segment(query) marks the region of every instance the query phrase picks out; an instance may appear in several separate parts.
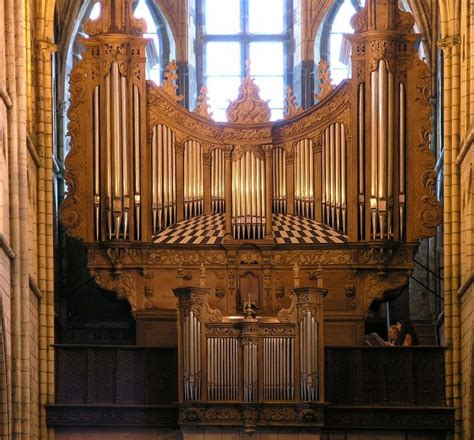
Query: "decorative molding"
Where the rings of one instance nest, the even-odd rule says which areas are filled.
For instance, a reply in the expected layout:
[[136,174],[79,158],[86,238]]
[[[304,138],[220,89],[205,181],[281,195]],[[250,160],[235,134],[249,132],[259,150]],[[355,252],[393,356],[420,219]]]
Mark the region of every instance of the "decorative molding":
[[[159,405],[155,406],[149,405],[129,405],[125,406],[115,405],[71,405],[51,404],[46,406],[46,423],[50,427],[148,427],[178,429],[178,409],[173,405]],[[176,433],[176,439],[180,438],[178,430]]]
[[465,136],[464,142],[463,142],[459,153],[456,159],[455,160],[456,165],[461,166],[474,141],[474,126],[471,126],[466,137]]
[[448,407],[433,407],[417,408],[406,406],[401,407],[381,406],[332,406],[330,405],[326,412],[326,429],[365,429],[402,430],[412,429],[439,430],[452,431],[454,428],[454,408]]
[[0,96],[2,99],[6,107],[10,109],[11,108],[13,107],[13,103],[11,98],[6,89],[2,86],[0,86]]
[[0,247],[5,253],[10,260],[14,260],[16,257],[16,253],[9,243],[9,242],[6,237],[3,233],[0,233]]
[[35,164],[38,168],[41,167],[41,160],[39,156],[33,141],[31,137],[30,133],[27,133],[27,147],[30,154]]
[[31,290],[34,294],[38,300],[41,300],[43,296],[43,295],[37,284],[36,280],[30,275],[29,276],[29,286]]
[[197,425],[218,426],[227,425],[251,427],[255,428],[259,426],[289,426],[312,427],[319,427],[324,425],[324,416],[325,404],[311,403],[302,403],[298,404],[294,403],[241,403],[229,404],[231,403],[203,404],[195,402],[191,404],[179,403],[179,425]]

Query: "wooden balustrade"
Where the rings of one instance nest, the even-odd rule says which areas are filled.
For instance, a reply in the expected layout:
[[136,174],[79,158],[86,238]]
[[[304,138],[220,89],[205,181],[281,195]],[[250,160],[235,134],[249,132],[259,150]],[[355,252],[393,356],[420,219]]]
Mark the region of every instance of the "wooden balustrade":
[[326,388],[326,399],[332,405],[358,406],[367,405],[412,406],[426,406],[437,407],[444,406],[444,347],[424,347],[326,347],[326,376],[325,380]]
[[116,405],[171,405],[177,400],[177,350],[173,348],[158,348],[127,346],[95,346],[57,345],[56,350],[57,373],[56,394],[56,404],[94,405],[103,404]]

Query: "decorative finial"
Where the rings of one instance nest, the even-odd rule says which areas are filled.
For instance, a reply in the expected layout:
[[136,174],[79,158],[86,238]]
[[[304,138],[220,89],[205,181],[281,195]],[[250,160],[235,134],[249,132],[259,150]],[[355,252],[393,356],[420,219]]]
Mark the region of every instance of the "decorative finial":
[[251,63],[250,59],[249,59],[245,61],[246,67],[246,77],[249,78],[250,78],[250,69]]
[[284,119],[287,119],[297,115],[298,114],[300,114],[303,110],[297,103],[292,88],[288,86],[286,89],[285,105],[284,114]]
[[293,267],[293,274],[294,288],[299,288],[300,286],[300,270],[299,266],[297,262],[296,261]]
[[249,292],[247,302],[244,302],[244,314],[245,316],[244,321],[256,321],[256,307],[255,303],[251,301],[251,296]]
[[208,98],[207,93],[208,91],[207,87],[203,86],[200,90],[200,93],[197,100],[197,104],[195,109],[194,112],[208,119],[212,120],[213,113],[209,111],[210,106],[208,103]]
[[329,66],[326,60],[321,59],[319,63],[319,71],[320,89],[319,93],[315,94],[315,98],[320,101],[327,97],[331,93],[334,88],[331,77],[330,73]]
[[322,289],[324,284],[322,275],[323,271],[322,266],[320,265],[318,265],[317,272],[317,287],[318,289]]
[[115,2],[103,0],[97,0],[93,3],[100,3],[100,14],[98,18],[93,20],[89,19],[84,22],[84,32],[90,36],[95,36],[101,34],[115,33],[138,36],[142,36],[147,31],[146,20],[134,17],[133,4],[133,0],[115,0]]
[[230,102],[226,112],[228,122],[235,123],[256,123],[269,122],[271,115],[271,111],[268,104],[269,101],[262,100],[259,95],[260,90],[253,80],[250,76],[250,61],[246,61],[246,76],[239,88],[239,93],[237,99]]
[[200,268],[200,275],[199,279],[200,287],[205,287],[206,285],[206,269],[204,263],[201,263]]
[[165,79],[160,87],[175,101],[180,101],[183,99],[183,95],[178,95],[177,92],[178,86],[176,85],[178,78],[176,71],[177,69],[177,65],[175,60],[171,60],[167,66],[165,74]]

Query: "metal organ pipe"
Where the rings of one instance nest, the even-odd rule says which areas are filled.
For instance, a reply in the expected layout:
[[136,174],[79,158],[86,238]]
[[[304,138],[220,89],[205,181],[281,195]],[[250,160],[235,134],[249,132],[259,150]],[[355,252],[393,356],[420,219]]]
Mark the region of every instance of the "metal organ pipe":
[[184,157],[184,214],[186,219],[201,215],[203,214],[204,200],[203,187],[202,180],[203,172],[202,149],[200,143],[194,141],[190,141],[185,144]]
[[153,127],[152,136],[152,199],[153,233],[157,234],[160,230],[169,226],[176,222],[176,181],[175,140],[173,132],[166,126],[159,124]]
[[300,322],[299,324],[300,344],[300,365],[301,395],[301,400],[306,401],[314,401],[318,399],[318,348],[319,344],[318,339],[318,325],[312,314],[308,311]]
[[241,158],[233,162],[233,178],[234,186],[232,194],[233,220],[233,234],[235,239],[263,239],[265,232],[265,173],[264,169],[265,163],[251,152],[245,152]]
[[[130,191],[131,153],[129,149],[129,133],[128,128],[129,118],[128,79],[120,74],[118,63],[111,63],[110,71],[105,78],[105,153],[107,165],[106,170],[106,192],[107,238],[125,239],[129,238],[129,216],[131,204]],[[99,89],[95,88],[93,99],[93,109],[94,126],[100,123],[99,118]],[[99,139],[98,128],[94,132],[94,141],[96,146]],[[96,197],[97,190],[96,185],[94,189]],[[93,165],[97,170],[97,162]],[[139,173],[135,177],[139,180]],[[97,208],[96,210],[96,223],[97,221]],[[96,160],[98,155],[94,153]]]
[[360,84],[358,94],[358,194],[359,216],[359,239],[363,239],[365,236],[365,174],[365,114],[364,88],[364,84]]
[[393,74],[389,70],[386,60],[380,60],[377,71],[371,74],[371,86],[372,92],[371,101],[372,111],[371,150],[372,167],[371,176],[371,238],[390,239],[393,234],[392,228],[393,220],[392,208],[393,200],[393,158],[394,146],[393,142],[394,132],[393,110],[395,103]]
[[377,187],[377,161],[378,139],[378,117],[377,112],[379,72],[375,71],[371,73],[371,159],[370,198],[371,220],[371,235],[374,240],[377,236],[377,198],[378,194]]
[[347,196],[347,148],[344,124],[336,123],[325,129],[323,136],[322,151],[323,164],[322,187],[323,221],[328,225],[346,234]]
[[94,212],[95,234],[95,240],[100,240],[100,235],[101,228],[100,219],[100,203],[101,199],[100,194],[100,103],[99,86],[94,87],[93,106],[93,116],[94,148],[93,147],[94,155]]
[[224,152],[220,149],[214,149],[211,154],[211,189],[212,211],[214,213],[223,213],[225,209],[225,199],[224,190],[225,186],[224,171]]
[[282,148],[276,148],[272,150],[273,158],[273,213],[286,213],[286,204],[287,200],[286,195],[286,151]]
[[314,191],[314,171],[312,147],[312,142],[308,139],[303,139],[296,144],[295,151],[295,213],[298,215],[313,218],[314,216],[314,201],[313,197]]
[[112,145],[111,110],[111,101],[110,78],[110,72],[105,78],[105,87],[106,113],[109,117],[106,116],[106,162],[107,166],[106,173],[106,199],[107,221],[107,235],[110,240],[113,235],[112,206],[112,151],[111,153]]
[[140,178],[141,174],[140,170],[141,166],[140,156],[141,156],[140,146],[141,142],[140,137],[140,99],[138,87],[134,84],[133,89],[133,141],[134,163],[134,195],[135,217],[135,236],[137,240],[141,240],[141,187]]
[[403,240],[405,235],[405,209],[406,199],[405,176],[405,170],[406,126],[405,113],[406,115],[405,88],[403,84],[399,84],[399,89],[399,217],[399,229],[400,239]]

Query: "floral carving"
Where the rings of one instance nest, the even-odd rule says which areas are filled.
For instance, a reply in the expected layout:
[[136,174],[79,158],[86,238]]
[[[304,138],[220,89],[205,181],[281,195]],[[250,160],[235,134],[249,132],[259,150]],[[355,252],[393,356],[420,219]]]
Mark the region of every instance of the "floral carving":
[[204,117],[204,118],[212,120],[213,113],[209,111],[210,106],[208,103],[208,98],[207,94],[208,90],[206,86],[201,87],[201,88],[199,96],[198,96],[196,108],[195,107],[194,113],[199,114],[199,115]]
[[330,94],[331,94],[334,89],[330,73],[329,65],[325,59],[321,59],[319,63],[319,73],[320,89],[319,93],[315,93],[315,98],[320,101],[326,98]]
[[136,299],[134,293],[136,291],[134,277],[131,272],[122,272],[118,275],[106,270],[91,270],[91,274],[98,286],[104,289],[112,291],[116,293],[119,299],[126,299],[130,304],[132,308],[132,312],[136,310]]
[[178,95],[177,92],[178,87],[177,84],[178,76],[176,72],[177,68],[176,60],[172,60],[167,66],[165,74],[165,79],[160,87],[175,101],[180,101],[183,99],[183,95]]
[[284,119],[287,119],[297,115],[301,113],[304,110],[296,103],[296,98],[291,87],[287,87],[286,90],[285,104],[284,115]]

